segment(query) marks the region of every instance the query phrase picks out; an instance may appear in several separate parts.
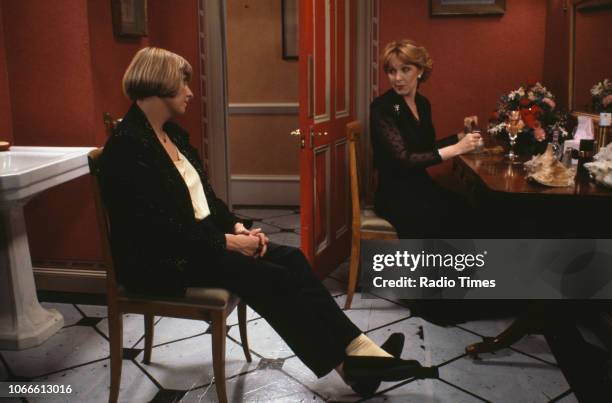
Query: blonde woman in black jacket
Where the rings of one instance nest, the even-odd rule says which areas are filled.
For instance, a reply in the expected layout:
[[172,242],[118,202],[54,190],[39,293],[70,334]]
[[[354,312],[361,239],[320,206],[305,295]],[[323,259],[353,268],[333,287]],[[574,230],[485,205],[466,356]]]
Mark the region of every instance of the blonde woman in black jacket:
[[187,133],[170,120],[184,113],[192,94],[188,86],[191,70],[189,63],[180,56],[160,48],[145,48],[138,52],[127,69],[123,82],[124,92],[134,103],[106,144],[102,155],[100,176],[103,198],[108,208],[113,236],[111,242],[119,282],[130,290],[160,295],[182,295],[187,287],[199,286],[224,288],[236,294],[269,322],[302,361],[320,378],[334,369],[361,395],[370,395],[381,382],[428,376],[436,370],[422,367],[417,361],[397,359],[403,347],[403,335],[395,334],[381,348],[361,332],[340,309],[329,293],[314,275],[308,262],[300,249],[271,244],[261,229],[248,230],[216,195],[211,187],[196,150],[190,145]]

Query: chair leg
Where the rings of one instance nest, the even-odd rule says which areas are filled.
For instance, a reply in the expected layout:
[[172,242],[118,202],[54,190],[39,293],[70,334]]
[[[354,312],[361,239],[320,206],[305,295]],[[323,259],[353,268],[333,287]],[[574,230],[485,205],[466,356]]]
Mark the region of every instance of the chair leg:
[[252,360],[249,348],[248,341],[247,333],[246,314],[246,304],[241,301],[238,306],[238,314],[239,330],[241,342],[245,356],[247,362],[251,362]]
[[110,349],[110,388],[109,403],[117,402],[119,393],[121,379],[122,365],[122,358],[123,324],[121,312],[109,312],[109,318],[108,316],[109,327]]
[[349,280],[347,290],[347,295],[345,303],[345,309],[350,309],[352,304],[352,300],[354,295],[357,284],[359,270],[360,256],[360,237],[353,234],[352,240],[351,253],[350,263],[349,270]]
[[224,311],[212,311],[212,339],[213,361],[213,368],[218,399],[220,403],[227,403],[225,371],[225,357],[226,335],[226,316]]
[[154,315],[148,314],[144,314],[145,338],[145,345],[143,363],[148,365],[151,361],[151,357],[153,341],[154,337],[154,319],[155,319]]

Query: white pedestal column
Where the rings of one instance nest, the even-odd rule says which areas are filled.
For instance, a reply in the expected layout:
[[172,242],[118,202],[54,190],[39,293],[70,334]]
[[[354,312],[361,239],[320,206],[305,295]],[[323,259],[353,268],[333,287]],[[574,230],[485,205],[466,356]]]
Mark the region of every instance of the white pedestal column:
[[18,203],[0,206],[0,350],[20,350],[39,345],[59,330],[64,324],[63,316],[55,309],[46,309],[41,306],[37,297],[25,223],[23,207],[28,200],[23,200]]

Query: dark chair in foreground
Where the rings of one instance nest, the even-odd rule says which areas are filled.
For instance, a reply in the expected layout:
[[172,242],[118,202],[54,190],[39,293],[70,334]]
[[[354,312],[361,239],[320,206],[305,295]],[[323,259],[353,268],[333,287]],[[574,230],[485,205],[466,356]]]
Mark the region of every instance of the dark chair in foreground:
[[368,207],[362,208],[361,203],[359,189],[359,159],[358,154],[360,149],[359,142],[362,131],[362,124],[356,120],[347,124],[347,137],[349,149],[349,164],[351,195],[352,213],[352,240],[348,287],[345,305],[345,309],[350,309],[357,284],[359,274],[360,252],[361,240],[384,239],[397,239],[397,234],[394,228],[388,221],[377,216],[373,209]]
[[109,402],[116,402],[119,394],[122,367],[123,313],[134,313],[144,315],[145,336],[144,364],[149,364],[151,360],[154,328],[154,315],[207,321],[211,323],[212,335],[213,369],[218,398],[220,402],[227,402],[225,379],[226,318],[237,305],[240,336],[246,360],[252,362],[248,346],[246,323],[246,306],[238,297],[223,289],[205,288],[188,288],[184,298],[168,298],[149,295],[137,295],[127,292],[116,280],[110,247],[111,231],[106,210],[100,195],[100,190],[97,175],[99,171],[97,164],[102,148],[89,152],[89,164],[92,177],[98,224],[106,266],[108,314],[110,345],[111,379]]

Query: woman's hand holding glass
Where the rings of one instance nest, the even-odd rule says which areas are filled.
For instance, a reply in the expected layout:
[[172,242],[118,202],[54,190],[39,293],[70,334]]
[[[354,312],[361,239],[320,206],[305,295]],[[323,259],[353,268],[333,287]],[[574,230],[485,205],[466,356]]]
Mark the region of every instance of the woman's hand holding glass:
[[477,149],[482,143],[482,138],[480,132],[470,132],[465,135],[456,145],[457,149],[457,155],[460,155],[471,152]]

